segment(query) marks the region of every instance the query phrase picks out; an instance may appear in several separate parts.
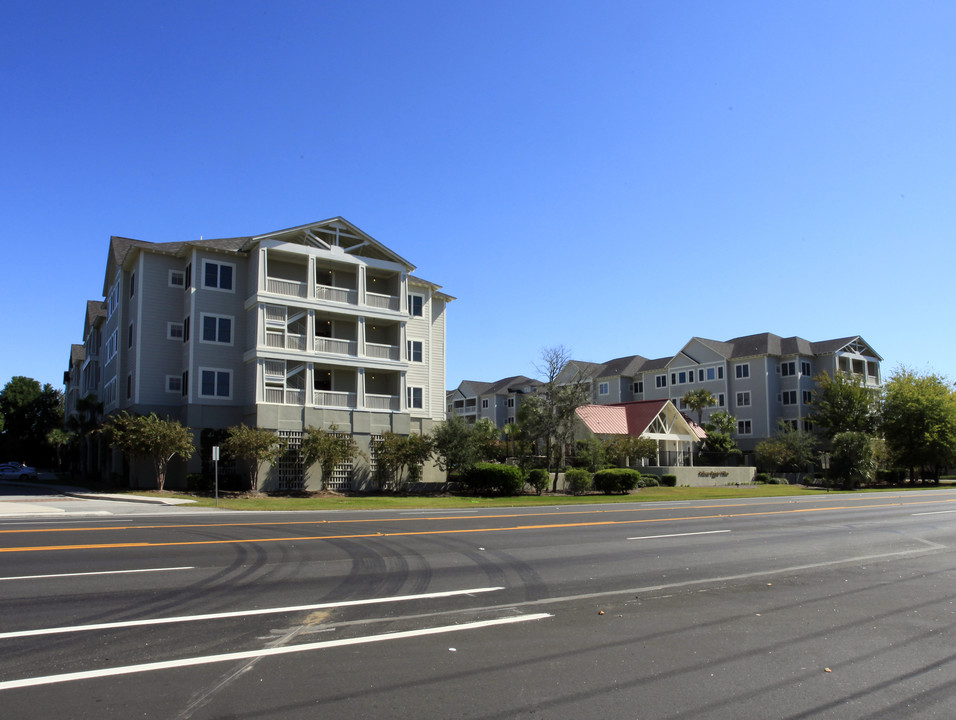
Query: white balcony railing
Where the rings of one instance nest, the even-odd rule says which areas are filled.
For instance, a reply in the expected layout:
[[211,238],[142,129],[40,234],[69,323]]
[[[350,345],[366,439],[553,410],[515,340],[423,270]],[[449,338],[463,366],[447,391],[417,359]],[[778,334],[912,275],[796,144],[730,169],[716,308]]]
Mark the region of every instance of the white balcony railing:
[[306,297],[307,283],[274,278],[267,278],[267,279],[267,288],[268,292],[278,294],[302,298]]
[[356,407],[356,393],[350,392],[315,390],[313,393],[313,404],[317,406],[344,408],[352,408]]
[[267,387],[265,390],[265,401],[272,404],[301,405],[305,405],[305,390],[293,389],[271,388]]
[[353,340],[347,340],[335,338],[316,337],[315,342],[315,352],[324,353],[353,356],[357,356],[357,342]]
[[302,351],[306,349],[305,335],[266,331],[266,345],[270,348],[284,349]]
[[358,295],[357,291],[352,289],[329,286],[320,284],[316,286],[316,298],[320,300],[353,305],[357,305]]
[[366,394],[366,405],[369,409],[384,410],[391,410],[395,411],[399,410],[399,397],[391,395],[382,395]]
[[370,358],[390,360],[399,360],[399,346],[375,343],[366,343],[366,355]]
[[395,311],[399,311],[400,307],[400,300],[398,296],[388,295],[370,292],[366,292],[366,304],[370,307]]

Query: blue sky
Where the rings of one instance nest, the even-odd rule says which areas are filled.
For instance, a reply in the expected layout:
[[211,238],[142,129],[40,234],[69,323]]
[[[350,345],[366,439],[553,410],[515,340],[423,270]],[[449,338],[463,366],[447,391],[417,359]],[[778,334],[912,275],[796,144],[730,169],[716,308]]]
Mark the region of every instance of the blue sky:
[[721,340],[764,331],[819,340],[860,334],[884,357],[887,376],[899,363],[956,377],[956,342],[951,322],[956,158],[956,3],[940,2],[250,2],[38,2],[7,4],[0,30],[3,249],[6,350],[0,354],[0,383],[21,374],[60,386],[72,343],[81,341],[85,300],[100,299],[110,234],[158,242],[257,234],[341,215],[418,266],[417,273],[459,299],[450,306],[447,384],[534,373],[542,348],[564,344],[576,359],[598,362],[625,355],[667,356],[695,335]]

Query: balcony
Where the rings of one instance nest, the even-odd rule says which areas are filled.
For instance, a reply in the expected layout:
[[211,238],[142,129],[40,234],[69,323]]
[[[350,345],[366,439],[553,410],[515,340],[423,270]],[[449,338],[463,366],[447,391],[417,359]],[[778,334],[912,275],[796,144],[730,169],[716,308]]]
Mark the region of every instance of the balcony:
[[366,407],[370,409],[396,411],[400,410],[399,396],[385,395],[366,394]]
[[315,287],[315,295],[316,299],[336,303],[344,304],[354,306],[358,304],[358,290],[351,288],[317,284]]
[[366,304],[370,307],[398,312],[400,309],[400,297],[393,295],[388,295],[370,292],[366,292]]
[[315,351],[318,353],[323,353],[347,356],[353,357],[357,356],[358,344],[355,340],[321,337],[315,337]]
[[315,390],[313,393],[313,405],[320,407],[328,407],[354,409],[357,404],[357,395],[353,392],[347,392],[323,390]]
[[396,361],[400,359],[400,349],[398,345],[394,345],[366,342],[366,356],[370,358]]
[[280,349],[302,351],[306,351],[306,340],[305,335],[266,330],[266,346],[273,349]]

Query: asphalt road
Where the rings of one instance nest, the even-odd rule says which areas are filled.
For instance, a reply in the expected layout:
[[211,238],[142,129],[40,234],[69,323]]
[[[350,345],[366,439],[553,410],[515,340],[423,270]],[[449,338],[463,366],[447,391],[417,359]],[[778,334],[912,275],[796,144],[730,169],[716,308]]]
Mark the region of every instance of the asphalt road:
[[452,512],[218,513],[167,509],[164,514],[0,519],[0,714],[4,718],[627,718],[632,720],[710,718],[956,718],[954,634],[956,575],[956,491],[817,496],[798,498]]

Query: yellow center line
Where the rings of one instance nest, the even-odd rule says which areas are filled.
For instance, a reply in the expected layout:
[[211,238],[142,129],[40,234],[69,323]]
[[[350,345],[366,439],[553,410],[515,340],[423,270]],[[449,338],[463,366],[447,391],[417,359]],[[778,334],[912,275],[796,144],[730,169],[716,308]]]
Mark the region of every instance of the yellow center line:
[[[660,518],[646,518],[626,520],[609,520],[573,523],[562,523],[500,527],[444,529],[398,532],[382,532],[344,535],[300,536],[250,539],[246,538],[193,541],[144,542],[0,548],[0,553],[70,550],[219,545],[251,543],[298,542],[328,540],[359,539],[500,532],[505,531],[524,531],[654,523],[722,519],[807,513],[832,512],[840,510],[862,510],[877,507],[898,507],[904,503],[895,502],[864,506],[840,506],[820,508],[802,508],[783,510]],[[924,502],[906,503],[906,505],[929,504]],[[494,519],[509,519],[498,517]]]
[[[317,520],[298,520],[208,523],[191,523],[144,525],[101,526],[50,528],[24,528],[0,530],[0,535],[9,534],[125,531],[159,529],[179,529],[237,527],[259,527],[328,524],[366,524],[370,523],[431,522],[456,520],[503,519],[530,517],[546,517],[614,513],[630,513],[673,510],[729,508],[748,506],[749,502],[682,506],[666,508],[658,506],[652,507],[571,510],[567,511],[510,513],[503,515],[454,515],[395,517],[325,519]],[[900,505],[919,505],[956,502],[956,498],[946,499],[936,498],[929,500],[874,504],[869,504],[864,507],[882,507]],[[767,503],[768,504],[791,504],[791,500]],[[843,506],[822,509],[857,509]]]

